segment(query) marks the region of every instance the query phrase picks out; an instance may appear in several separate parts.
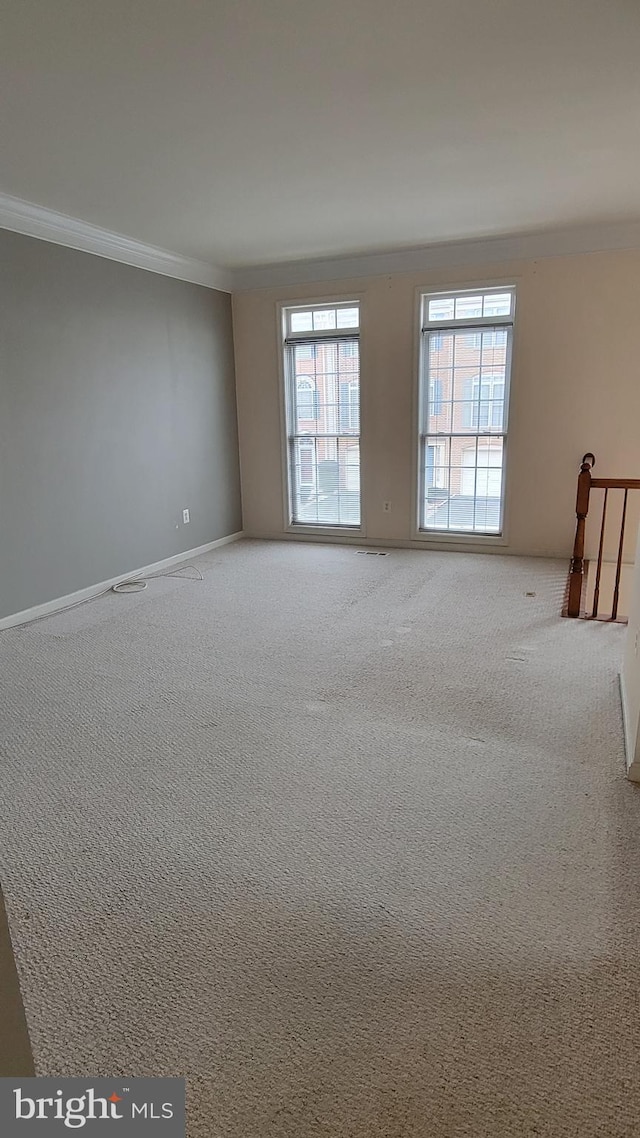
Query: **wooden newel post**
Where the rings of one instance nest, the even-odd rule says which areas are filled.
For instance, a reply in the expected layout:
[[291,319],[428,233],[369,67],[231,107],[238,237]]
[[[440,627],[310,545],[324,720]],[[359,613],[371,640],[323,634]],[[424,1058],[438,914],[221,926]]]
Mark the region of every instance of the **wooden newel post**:
[[578,482],[576,504],[576,532],[570,570],[567,615],[571,617],[579,617],[581,604],[584,570],[584,548],[586,519],[588,514],[591,483],[591,470],[595,463],[595,455],[588,453],[583,456]]

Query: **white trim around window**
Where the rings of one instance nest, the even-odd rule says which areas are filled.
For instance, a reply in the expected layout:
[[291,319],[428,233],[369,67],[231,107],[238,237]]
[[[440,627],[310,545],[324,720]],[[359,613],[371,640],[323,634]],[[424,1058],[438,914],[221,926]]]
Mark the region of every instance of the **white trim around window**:
[[[360,347],[360,374],[362,374],[363,294],[351,293],[341,296],[328,296],[278,301],[276,305],[278,366],[280,393],[282,493],[283,497],[283,527],[286,534],[320,538],[325,537],[355,539],[366,536],[364,520],[364,496],[362,490],[362,471],[363,399],[360,391],[360,434],[352,436],[360,445],[360,524],[318,524],[292,520],[292,482],[290,460],[291,437],[290,432],[291,413],[289,388],[291,380],[287,372],[286,354],[287,342],[301,343],[335,341],[353,342],[354,334]],[[335,327],[312,327],[308,329],[301,325],[292,330],[291,314],[335,309],[342,311],[356,307],[359,311],[358,327],[349,324],[348,316]],[[348,461],[345,475],[352,486],[354,474],[352,464]],[[351,422],[352,408],[349,412]]]
[[[480,551],[483,547],[488,550],[508,545],[509,485],[506,474],[509,467],[508,440],[505,430],[503,464],[505,476],[502,489],[501,532],[496,534],[485,532],[421,528],[422,491],[421,435],[422,417],[421,388],[423,376],[423,339],[425,298],[478,296],[493,290],[516,291],[519,278],[514,276],[509,278],[417,287],[415,292],[414,327],[414,371],[412,425],[412,517],[411,540],[438,548],[474,548]],[[499,324],[510,324],[512,328],[509,356],[510,382],[510,396],[513,392],[513,347],[516,331],[513,309],[509,315],[470,316],[454,322],[456,326],[470,334],[489,324],[492,329]],[[443,318],[429,320],[429,327],[436,331],[451,326],[454,321]],[[508,417],[509,395],[505,405],[505,412]],[[476,441],[477,435],[471,435],[471,441]]]

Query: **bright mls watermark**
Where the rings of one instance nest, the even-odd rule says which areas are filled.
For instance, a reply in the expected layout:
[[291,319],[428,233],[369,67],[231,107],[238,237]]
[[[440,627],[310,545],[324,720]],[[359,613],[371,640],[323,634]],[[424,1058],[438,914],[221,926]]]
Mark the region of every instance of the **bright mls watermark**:
[[106,1137],[114,1132],[107,1124],[117,1127],[117,1134],[123,1138],[142,1138],[146,1135],[167,1138],[185,1138],[185,1080],[181,1078],[144,1078],[118,1079],[68,1078],[0,1078],[0,1135],[4,1138],[28,1138],[32,1135],[60,1134],[71,1131],[81,1131],[92,1135],[98,1131]]

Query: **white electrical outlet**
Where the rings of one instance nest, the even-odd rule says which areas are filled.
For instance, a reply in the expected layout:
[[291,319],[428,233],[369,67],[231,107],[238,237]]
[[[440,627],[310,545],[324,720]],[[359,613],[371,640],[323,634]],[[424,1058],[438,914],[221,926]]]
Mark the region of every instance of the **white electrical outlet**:
[[389,501],[384,501],[383,504],[383,512],[387,513],[391,512],[392,506],[391,502]]
[[187,525],[190,521],[190,512],[188,508],[184,508],[182,513],[183,519],[183,523]]

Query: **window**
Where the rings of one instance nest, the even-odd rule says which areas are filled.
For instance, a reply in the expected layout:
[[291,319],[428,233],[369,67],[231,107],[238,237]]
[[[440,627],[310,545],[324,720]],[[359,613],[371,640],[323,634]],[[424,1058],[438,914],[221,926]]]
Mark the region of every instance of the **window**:
[[479,428],[485,430],[491,428],[501,430],[503,425],[505,380],[503,372],[495,374],[476,375],[471,379],[463,378],[463,423],[464,427]]
[[436,377],[429,380],[429,399],[433,415],[438,416],[443,413],[443,397],[442,392],[443,390],[442,379]]
[[462,495],[471,496],[477,495],[484,499],[488,498],[497,499],[501,494],[502,473],[501,466],[501,450],[489,442],[482,445],[476,445],[464,448],[463,455],[461,482]]
[[503,347],[506,343],[506,332],[502,329],[499,330],[489,331],[482,333],[471,333],[465,337],[466,346],[474,350],[478,350],[483,347]]
[[286,391],[287,452],[289,485],[289,522],[299,526],[326,527],[360,527],[360,460],[359,305],[351,301],[301,307],[287,307],[283,311],[284,363]]
[[358,343],[352,340],[348,340],[340,343],[340,353],[342,357],[358,357]]
[[428,444],[426,450],[426,486],[433,488],[444,488],[443,467],[443,447],[440,445]]
[[498,535],[502,532],[508,401],[512,333],[515,308],[515,288],[490,288],[423,296],[420,371],[420,416],[419,525],[422,531]]
[[348,383],[340,382],[340,428],[346,432],[351,433],[359,430],[359,385],[357,381],[350,380]]
[[301,343],[298,346],[297,355],[298,361],[314,359],[314,345],[307,343]]
[[297,417],[299,421],[310,420],[316,420],[317,416],[317,409],[316,391],[314,383],[308,377],[297,377],[296,382],[296,395]]
[[315,445],[315,439],[310,439],[302,438],[298,440],[296,450],[296,463],[298,474],[299,485],[301,492],[309,494],[315,489],[315,478],[317,466],[316,462]]

